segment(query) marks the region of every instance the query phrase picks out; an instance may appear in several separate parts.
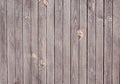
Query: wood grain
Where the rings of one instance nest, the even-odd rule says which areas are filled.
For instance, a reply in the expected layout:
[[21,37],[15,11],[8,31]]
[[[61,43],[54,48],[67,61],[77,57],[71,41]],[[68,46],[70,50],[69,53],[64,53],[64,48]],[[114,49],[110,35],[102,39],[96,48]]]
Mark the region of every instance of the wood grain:
[[119,58],[120,52],[120,31],[119,27],[120,17],[119,7],[120,1],[118,0],[0,0],[0,84],[119,84],[120,82],[120,56]]

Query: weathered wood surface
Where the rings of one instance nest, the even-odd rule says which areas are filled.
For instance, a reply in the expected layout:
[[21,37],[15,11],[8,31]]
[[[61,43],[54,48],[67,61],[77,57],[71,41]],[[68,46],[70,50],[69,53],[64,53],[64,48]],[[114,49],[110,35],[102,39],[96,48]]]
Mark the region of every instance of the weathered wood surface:
[[120,51],[119,53],[120,47],[120,10],[119,12],[120,6],[120,0],[0,0],[0,84],[119,84],[120,82]]

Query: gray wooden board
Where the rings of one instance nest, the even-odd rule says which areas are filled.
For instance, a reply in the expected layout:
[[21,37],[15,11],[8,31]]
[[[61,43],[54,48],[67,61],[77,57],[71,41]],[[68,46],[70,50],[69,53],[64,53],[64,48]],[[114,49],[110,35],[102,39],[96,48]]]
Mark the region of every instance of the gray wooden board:
[[46,24],[47,26],[46,21],[47,23],[46,18],[46,13],[47,15],[46,10],[46,6],[43,1],[40,1],[39,4],[39,83],[42,84],[46,84],[46,65],[47,67],[46,62]]
[[32,34],[31,38],[32,42],[31,44],[32,50],[31,49],[32,57],[32,64],[31,62],[32,66],[31,64],[32,68],[32,84],[38,84],[39,80],[39,75],[38,72],[39,74],[38,68],[39,70],[38,65],[39,58],[38,51],[38,46],[39,48],[38,44],[39,46],[38,39],[39,39],[38,36],[39,38],[38,33],[39,33],[38,30],[39,30],[38,27],[38,3],[40,3],[36,0],[31,0],[31,26],[32,30],[31,28],[32,33],[30,34]]
[[63,69],[63,83],[66,84],[70,84],[70,0],[63,0],[63,67],[62,65]]
[[119,52],[120,48],[120,21],[119,23],[120,19],[120,13],[119,8],[120,10],[120,4],[119,6],[120,2],[119,0],[114,0],[113,3],[113,67],[112,65],[113,69],[113,75],[112,73],[113,77],[113,84],[119,84],[120,82],[120,74],[117,73],[120,73],[120,50]]
[[105,0],[105,5],[104,3],[105,7],[104,5],[105,9],[104,7],[104,84],[113,84],[112,81],[113,81],[112,78],[112,65],[113,51],[113,36],[112,31],[113,33],[112,29],[113,31],[112,26],[112,21],[113,23],[112,16],[112,0]]
[[6,49],[6,45],[7,47],[6,40],[6,26],[7,28],[6,21],[6,17],[7,19],[6,14],[6,4],[7,4],[6,0],[0,0],[0,84],[7,84],[7,57],[6,52],[7,54]]
[[8,63],[8,84],[12,84],[15,83],[16,78],[15,77],[15,70],[16,72],[15,67],[15,26],[14,28],[15,23],[14,18],[15,20],[14,15],[14,1],[12,0],[7,0],[7,49]]
[[56,84],[62,84],[62,76],[63,76],[62,71],[63,59],[62,61],[63,55],[62,57],[63,53],[62,55],[63,49],[63,31],[62,33],[63,29],[63,24],[62,20],[63,22],[62,11],[63,13],[62,6],[62,1],[64,0],[55,0],[55,17],[54,15],[55,19],[55,33],[54,31],[55,35],[54,33],[55,37],[55,81],[54,79],[55,83]]
[[47,84],[54,84],[54,9],[55,5],[52,5],[55,3],[54,0],[49,0],[49,4],[47,6],[47,52],[46,50],[47,54],[46,52],[47,56],[47,67],[46,65],[47,69]]
[[31,5],[31,1],[29,0],[23,0],[23,59],[24,63],[23,61],[24,74],[24,78],[23,76],[24,80],[23,84],[32,84],[32,80],[31,73],[32,72],[31,69],[31,10],[30,12],[31,8],[30,9]]
[[86,84],[87,78],[87,66],[86,68],[87,64],[87,52],[86,54],[87,50],[87,44],[86,46],[87,42],[87,5],[86,7],[87,3],[87,0],[80,0],[80,10],[79,8],[80,12],[80,31],[84,34],[82,35],[81,36],[79,40],[79,83],[82,84]]
[[77,84],[78,84],[78,37],[77,32],[79,28],[79,0],[71,0],[71,8],[70,6],[71,10],[71,15],[70,13],[71,17],[70,16],[71,20],[70,18],[71,22],[71,27],[70,25],[71,31],[70,30],[71,35],[71,39],[70,37],[71,44],[70,42],[71,46],[71,50],[70,48],[71,56],[71,84],[74,84],[72,83]]
[[22,47],[22,0],[15,0],[14,5],[15,9],[14,7],[14,21],[15,19],[14,23],[15,21],[14,26],[15,30],[14,28],[15,36],[15,59],[16,57],[15,64],[15,71],[16,69],[15,74],[15,83],[19,84],[23,84],[23,62]]
[[96,0],[96,84],[103,84],[103,0]]
[[88,54],[87,52],[88,56],[88,84],[95,84],[96,74],[96,66],[95,68],[96,64],[95,66],[96,62],[95,59],[96,61],[96,47],[95,49],[96,45],[95,42],[96,44],[96,38],[95,40],[96,31],[95,33],[96,29],[96,25],[95,22],[96,16],[96,12],[95,8],[96,4],[95,6],[96,0],[88,0],[88,48],[87,46],[88,50]]

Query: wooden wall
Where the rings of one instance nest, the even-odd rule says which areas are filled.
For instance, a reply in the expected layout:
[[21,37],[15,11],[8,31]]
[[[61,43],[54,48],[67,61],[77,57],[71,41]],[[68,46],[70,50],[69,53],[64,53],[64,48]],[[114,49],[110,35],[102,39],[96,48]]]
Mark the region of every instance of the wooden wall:
[[120,84],[120,0],[0,0],[0,84]]

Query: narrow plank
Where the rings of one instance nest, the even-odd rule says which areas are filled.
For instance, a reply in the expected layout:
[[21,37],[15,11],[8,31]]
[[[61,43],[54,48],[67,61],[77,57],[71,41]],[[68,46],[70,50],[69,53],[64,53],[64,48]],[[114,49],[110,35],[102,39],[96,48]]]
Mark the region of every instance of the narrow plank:
[[6,0],[1,0],[0,5],[0,84],[7,84],[7,61],[6,48]]
[[113,10],[113,75],[112,73],[113,77],[113,84],[120,84],[120,73],[119,75],[120,71],[120,64],[119,66],[120,62],[120,50],[119,52],[120,48],[120,27],[119,29],[120,25],[120,13],[119,8],[120,10],[120,4],[119,6],[120,2],[119,0],[114,0],[113,3],[113,7],[114,5]]
[[62,67],[63,63],[61,62],[63,62],[62,57],[62,50],[63,52],[62,47],[63,49],[62,44],[63,40],[62,42],[63,37],[62,39],[63,35],[62,36],[63,32],[61,31],[63,31],[62,26],[63,28],[62,22],[63,24],[62,19],[63,21],[62,17],[63,19],[62,14],[62,0],[56,0],[55,3],[55,84],[62,84],[62,75],[63,77],[62,72]]
[[96,41],[95,36],[95,31],[96,33],[95,29],[96,31],[95,26],[95,11],[96,13],[95,9],[95,5],[96,1],[94,0],[88,0],[88,84],[95,84],[95,77],[96,73],[95,75],[96,72],[95,67],[96,61],[95,63],[96,57],[95,58],[96,54],[95,50],[96,52],[95,47],[96,47],[95,44],[95,39]]
[[71,51],[70,49],[71,55],[71,84],[78,84],[78,80],[79,82],[78,77],[78,51],[79,53],[78,48],[78,37],[77,32],[79,28],[79,0],[71,0]]
[[8,84],[12,84],[15,83],[15,72],[16,74],[15,65],[15,33],[14,24],[15,26],[14,21],[15,23],[14,18],[14,1],[12,0],[7,0],[7,49],[8,63]]
[[16,74],[15,83],[22,84],[23,82],[23,66],[22,68],[23,63],[22,65],[23,61],[22,58],[23,60],[22,53],[22,0],[15,0],[14,3],[14,8],[15,6],[14,10],[15,14],[14,12],[15,15],[14,16],[15,24],[14,22],[15,31],[14,29],[15,33],[15,50],[16,48],[15,52],[16,60],[15,59],[16,65],[15,63],[16,67],[15,65],[16,68],[16,71],[15,76]]
[[105,6],[104,10],[105,8],[104,14],[105,22],[104,26],[105,24],[104,33],[105,36],[104,37],[104,84],[112,84],[112,58],[113,50],[112,52],[113,48],[113,47],[112,43],[113,41],[112,34],[112,0],[105,0]]
[[39,61],[38,56],[38,32],[39,34],[38,29],[38,2],[39,4],[38,0],[31,0],[31,23],[32,31],[31,29],[32,33],[32,52],[31,50],[32,54],[32,66],[31,64],[32,68],[32,84],[38,84],[39,80],[38,67],[38,59]]
[[63,0],[63,84],[70,84],[70,0]]
[[54,9],[55,5],[52,4],[54,4],[54,0],[49,0],[48,2],[49,4],[47,6],[47,84],[54,84]]
[[103,0],[96,0],[96,84],[103,84]]
[[[87,44],[86,46],[87,42],[87,5],[86,7],[87,3],[87,0],[80,0],[80,30],[82,33],[81,34],[81,38],[79,38],[79,45],[80,43],[79,47],[80,51],[79,49],[79,61],[80,59],[79,64],[79,74],[80,72],[79,83],[82,84],[86,84],[87,82],[86,83],[87,79],[87,73],[86,75],[87,71],[87,66],[86,68],[87,64]],[[82,34],[83,32],[83,36]]]
[[22,84],[32,84],[31,71],[32,73],[31,68],[31,16],[30,12],[31,8],[30,9],[31,3],[30,5],[31,1],[29,0],[23,0],[23,53],[24,65],[23,69],[24,67],[24,83]]
[[46,6],[42,0],[39,2],[39,84],[46,84],[46,65],[47,67],[46,62],[46,24],[47,26],[46,21],[46,13],[47,15],[46,10]]

